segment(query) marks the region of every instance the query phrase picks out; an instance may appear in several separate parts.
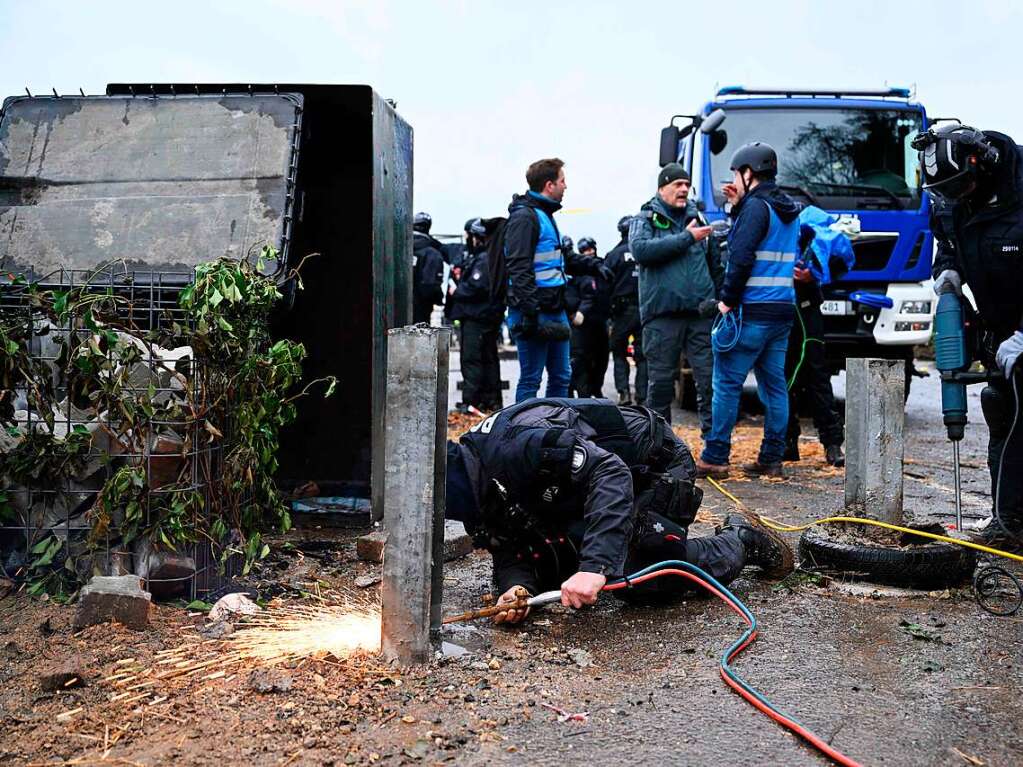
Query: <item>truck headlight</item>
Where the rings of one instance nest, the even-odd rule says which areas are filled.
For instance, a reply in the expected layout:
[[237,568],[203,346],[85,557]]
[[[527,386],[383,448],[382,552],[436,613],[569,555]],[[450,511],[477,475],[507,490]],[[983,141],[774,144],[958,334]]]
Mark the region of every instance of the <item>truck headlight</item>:
[[931,310],[931,300],[905,300],[901,302],[899,314],[930,314]]

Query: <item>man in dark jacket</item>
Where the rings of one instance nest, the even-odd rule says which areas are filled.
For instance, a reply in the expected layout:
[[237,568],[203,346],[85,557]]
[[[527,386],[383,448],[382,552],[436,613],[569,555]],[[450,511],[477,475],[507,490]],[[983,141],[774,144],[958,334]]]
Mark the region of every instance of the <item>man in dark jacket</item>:
[[460,361],[463,380],[463,404],[488,412],[500,409],[503,405],[502,399],[498,345],[501,322],[504,314],[504,306],[492,299],[489,287],[489,266],[487,260],[487,246],[490,235],[486,222],[477,217],[466,223],[467,243],[456,288],[448,298],[452,306],[451,319],[458,322],[460,335]]
[[[563,604],[577,608],[595,602],[605,582],[667,559],[688,560],[725,584],[736,577],[745,565],[757,566],[780,577],[793,568],[793,553],[783,539],[763,527],[753,515],[729,514],[715,536],[689,539],[687,528],[695,517],[703,494],[694,484],[695,469],[690,452],[662,418],[644,408],[615,406],[605,400],[538,399],[516,404],[485,419],[456,443],[448,442],[446,505],[448,518],[462,521],[478,545],[491,551],[500,602],[514,601],[518,587],[531,594],[561,588]],[[678,578],[664,577],[616,594],[645,600],[684,593],[689,583]],[[516,622],[526,616],[524,610],[498,615],[497,622]]]
[[670,422],[674,388],[680,357],[684,353],[692,370],[696,385],[701,431],[705,436],[711,428],[711,394],[713,363],[710,340],[713,311],[722,271],[716,246],[710,236],[712,228],[705,224],[694,202],[688,199],[691,183],[689,175],[679,163],[670,163],[659,172],[657,194],[643,206],[630,225],[629,243],[632,254],[639,265],[639,289],[640,315],[643,326],[643,348],[648,362],[649,380],[648,405]]
[[414,215],[413,226],[413,269],[412,276],[413,298],[413,323],[429,323],[434,306],[443,303],[443,276],[444,268],[443,245],[429,234],[433,221],[429,214],[421,212]]
[[792,276],[799,249],[800,227],[798,217],[800,206],[780,190],[775,182],[778,164],[774,149],[760,141],[742,146],[732,158],[733,182],[723,186],[723,192],[732,207],[730,214],[734,222],[728,235],[728,261],[718,309],[724,315],[715,331],[714,362],[713,427],[697,465],[701,475],[727,476],[733,426],[736,420],[743,383],[752,369],[756,377],[759,395],[765,409],[764,434],[757,462],[745,467],[749,472],[784,477],[782,465],[788,419],[788,397],[785,375],[785,360],[788,338],[794,314],[795,293]]
[[[608,323],[610,311],[610,283],[601,276],[572,277],[567,290],[578,292],[579,302],[575,312],[570,315],[572,319],[571,344],[572,388],[576,397],[603,397],[602,389],[609,359]],[[578,248],[581,255],[598,258],[596,243],[591,237],[584,237],[579,240]]]
[[[639,313],[639,266],[630,252],[628,238],[631,216],[624,216],[619,221],[617,226],[622,240],[606,255],[605,264],[613,274],[611,293],[610,316],[611,321],[610,348],[613,359],[615,385],[620,405],[645,405],[647,396],[647,365],[642,343],[642,326]],[[630,367],[628,359],[629,338],[632,338],[633,358],[636,367],[635,386],[635,399],[630,386]]]
[[988,461],[993,499],[992,520],[977,536],[985,544],[1016,549],[1023,547],[1023,417],[1020,396],[1023,392],[1023,368],[1018,359],[1023,350],[1023,163],[1019,148],[1011,137],[994,131],[979,131],[961,124],[946,124],[918,135],[912,145],[920,151],[925,187],[937,204],[932,207],[931,228],[938,245],[933,267],[935,294],[951,290],[962,296],[962,285],[970,286],[979,316],[981,336],[978,356],[988,369],[1002,374],[981,391],[982,410],[989,429]]
[[604,267],[597,259],[564,251],[554,218],[567,187],[562,160],[552,157],[531,164],[525,176],[530,190],[524,195],[515,195],[509,207],[509,215],[504,232],[505,266],[508,278],[507,300],[509,329],[515,340],[520,367],[520,375],[516,391],[516,402],[536,397],[545,367],[547,372],[547,396],[566,396],[571,382],[570,349],[570,329],[564,301],[566,274],[600,274]]

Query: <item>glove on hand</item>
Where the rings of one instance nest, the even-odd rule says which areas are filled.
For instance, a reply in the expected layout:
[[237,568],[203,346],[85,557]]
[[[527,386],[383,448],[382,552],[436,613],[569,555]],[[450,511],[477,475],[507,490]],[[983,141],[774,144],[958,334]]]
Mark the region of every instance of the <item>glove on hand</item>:
[[605,265],[601,265],[598,269],[598,274],[604,281],[609,283],[613,283],[614,279],[614,272],[610,268]]
[[1023,332],[1017,331],[1000,344],[996,353],[996,362],[1006,379],[1011,378],[1015,365],[1023,350]]
[[717,299],[706,299],[701,301],[698,307],[698,313],[701,318],[714,318],[719,314],[718,307],[718,303]]
[[946,269],[940,273],[934,283],[933,288],[935,294],[940,295],[951,290],[960,297],[962,297],[962,279],[958,272],[950,269]]

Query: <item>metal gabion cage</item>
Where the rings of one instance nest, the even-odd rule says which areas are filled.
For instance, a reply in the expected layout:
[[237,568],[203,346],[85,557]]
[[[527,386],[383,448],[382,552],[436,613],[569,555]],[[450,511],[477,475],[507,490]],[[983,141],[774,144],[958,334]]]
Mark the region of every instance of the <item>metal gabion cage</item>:
[[142,270],[120,265],[90,271],[62,270],[33,281],[9,278],[0,281],[0,328],[4,330],[5,384],[0,387],[0,560],[6,577],[24,581],[35,568],[64,564],[65,577],[79,583],[94,574],[138,573],[154,596],[201,598],[220,588],[233,569],[233,558],[219,556],[223,549],[191,531],[205,531],[218,503],[217,480],[226,447],[224,440],[211,438],[230,433],[223,409],[206,408],[207,367],[187,343],[191,322],[177,301],[181,290],[194,280],[194,273]]

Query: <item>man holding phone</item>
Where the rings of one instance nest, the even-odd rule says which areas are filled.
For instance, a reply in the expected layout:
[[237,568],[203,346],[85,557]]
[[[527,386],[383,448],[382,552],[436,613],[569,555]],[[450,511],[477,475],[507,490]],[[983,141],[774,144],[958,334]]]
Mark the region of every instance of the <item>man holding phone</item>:
[[670,422],[675,377],[681,354],[685,353],[695,379],[701,431],[705,436],[710,430],[713,365],[710,333],[723,273],[718,247],[710,235],[712,231],[689,196],[691,177],[679,163],[671,163],[662,168],[658,176],[658,191],[631,221],[629,232],[629,248],[639,267],[639,298],[643,348],[647,359],[649,383],[647,406]]

